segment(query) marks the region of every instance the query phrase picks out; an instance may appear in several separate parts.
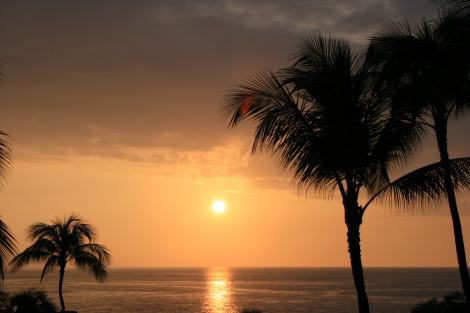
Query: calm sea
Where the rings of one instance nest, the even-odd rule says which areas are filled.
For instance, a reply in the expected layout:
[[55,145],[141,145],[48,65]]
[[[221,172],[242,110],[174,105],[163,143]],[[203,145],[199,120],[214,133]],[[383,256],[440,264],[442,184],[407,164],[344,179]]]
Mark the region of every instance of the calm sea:
[[[67,309],[85,313],[111,312],[116,313],[160,312],[164,313],[185,312],[236,313],[243,308],[256,308],[268,313],[283,312],[357,312],[356,296],[350,268],[113,268],[109,269],[109,279],[104,283],[96,283],[89,274],[70,269],[65,272],[64,296]],[[396,313],[409,312],[412,306],[420,301],[442,296],[461,289],[457,268],[365,268],[366,285],[372,312]],[[39,285],[40,269],[24,269],[5,278],[4,287],[7,291],[15,291]],[[53,273],[47,276],[41,285],[59,304],[57,295],[58,273]]]

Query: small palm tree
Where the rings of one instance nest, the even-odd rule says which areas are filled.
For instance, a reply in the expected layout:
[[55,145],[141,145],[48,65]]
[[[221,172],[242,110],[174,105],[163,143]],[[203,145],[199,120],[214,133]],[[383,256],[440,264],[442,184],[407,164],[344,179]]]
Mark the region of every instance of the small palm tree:
[[63,298],[62,289],[64,278],[64,274],[67,263],[71,263],[79,269],[91,272],[99,282],[103,282],[107,277],[106,267],[110,262],[110,255],[107,249],[103,246],[95,243],[96,235],[94,228],[79,217],[78,215],[73,214],[61,220],[56,218],[51,224],[37,223],[30,226],[28,230],[28,238],[34,243],[24,251],[13,258],[11,262],[12,272],[16,271],[32,262],[46,262],[41,275],[41,282],[46,273],[58,268],[60,276],[59,281],[59,296],[62,311],[65,311],[65,306]]
[[35,288],[31,288],[20,292],[11,296],[4,292],[0,292],[0,313],[57,313],[57,307],[49,296],[43,291],[39,289]]
[[291,176],[298,189],[307,192],[319,192],[327,195],[339,190],[344,208],[351,266],[358,299],[359,312],[369,313],[369,305],[365,287],[360,244],[360,228],[366,208],[358,203],[360,193],[364,188],[372,196],[389,183],[389,172],[404,162],[413,152],[420,139],[421,128],[398,110],[390,110],[390,96],[376,79],[377,75],[366,58],[353,52],[345,39],[316,35],[302,40],[294,59],[294,65],[277,73],[267,71],[248,80],[229,93],[221,109],[223,116],[229,118],[232,128],[247,118],[257,124],[252,151],[267,150],[277,157],[281,168],[286,170]]

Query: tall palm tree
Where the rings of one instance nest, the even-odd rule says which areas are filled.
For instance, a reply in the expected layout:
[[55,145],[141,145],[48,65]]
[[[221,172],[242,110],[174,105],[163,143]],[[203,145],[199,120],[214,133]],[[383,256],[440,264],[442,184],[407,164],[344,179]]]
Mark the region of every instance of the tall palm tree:
[[372,195],[389,183],[389,172],[404,163],[412,153],[421,136],[421,128],[398,110],[390,111],[390,96],[380,83],[367,58],[353,52],[345,39],[315,35],[302,40],[293,58],[293,66],[275,73],[268,71],[253,76],[233,89],[226,97],[221,107],[222,118],[230,118],[229,126],[234,127],[247,118],[257,125],[253,147],[253,152],[266,150],[276,157],[281,168],[287,172],[300,192],[318,192],[324,195],[331,195],[334,191],[339,190],[344,208],[351,267],[358,298],[358,306],[361,313],[369,312],[369,305],[365,287],[360,245],[360,228],[366,208],[357,203],[362,188]]
[[470,22],[469,15],[463,11],[447,9],[443,11],[443,15],[432,21],[423,21],[413,26],[406,20],[385,24],[371,39],[371,45],[374,56],[372,58],[381,68],[389,84],[396,92],[395,105],[407,108],[417,119],[422,125],[426,125],[434,132],[440,155],[440,163],[434,166],[441,168],[444,190],[452,218],[458,263],[462,285],[467,301],[467,309],[470,313],[470,280],[465,251],[464,241],[455,192],[455,183],[457,172],[452,170],[448,149],[448,140],[447,136],[449,120],[453,117],[458,118],[470,110]]
[[41,282],[46,273],[59,268],[59,296],[62,311],[65,311],[65,304],[63,299],[62,288],[66,266],[69,262],[81,270],[89,271],[94,274],[96,280],[103,282],[107,277],[106,267],[110,262],[110,255],[107,249],[102,245],[95,243],[96,235],[94,228],[83,220],[77,215],[71,214],[68,218],[60,219],[56,218],[51,224],[37,223],[30,226],[28,230],[28,237],[33,243],[32,245],[16,256],[11,260],[12,271],[16,271],[32,262],[45,262],[44,268],[41,275]]

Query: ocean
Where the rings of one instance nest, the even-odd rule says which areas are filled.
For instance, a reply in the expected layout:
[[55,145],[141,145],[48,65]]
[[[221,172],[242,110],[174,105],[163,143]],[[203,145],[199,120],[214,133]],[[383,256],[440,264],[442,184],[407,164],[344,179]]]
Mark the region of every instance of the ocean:
[[[296,312],[357,312],[357,301],[350,268],[110,268],[107,282],[97,283],[90,274],[67,268],[64,283],[64,297],[67,310],[74,310],[80,313],[98,313],[102,312],[123,313],[172,312],[237,313],[244,308],[255,308],[267,313]],[[372,312],[383,313],[409,312],[413,305],[434,297],[441,298],[448,293],[462,290],[457,268],[365,268],[365,282]],[[49,273],[39,286],[40,270],[25,268],[13,274],[8,274],[3,285],[4,290],[13,292],[32,287],[40,287],[48,292],[58,305],[58,272]]]

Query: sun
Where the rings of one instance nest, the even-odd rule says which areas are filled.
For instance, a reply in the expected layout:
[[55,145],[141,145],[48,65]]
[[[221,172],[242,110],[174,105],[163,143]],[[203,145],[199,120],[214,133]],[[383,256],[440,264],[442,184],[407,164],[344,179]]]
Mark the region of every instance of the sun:
[[213,205],[212,207],[214,211],[214,212],[219,213],[220,213],[224,212],[226,207],[224,202],[220,201],[216,201]]

